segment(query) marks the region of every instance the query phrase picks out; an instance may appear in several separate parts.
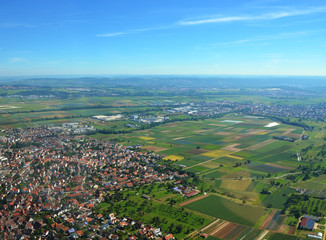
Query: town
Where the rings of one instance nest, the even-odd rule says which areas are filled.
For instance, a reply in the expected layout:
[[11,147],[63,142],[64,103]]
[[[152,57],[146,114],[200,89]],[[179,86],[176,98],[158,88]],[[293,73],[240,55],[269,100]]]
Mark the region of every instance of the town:
[[[166,170],[164,166],[158,163],[160,157],[154,153],[137,152],[115,144],[87,138],[82,135],[73,134],[63,128],[43,127],[30,127],[32,128],[6,130],[0,141],[1,168],[0,235],[2,239],[32,239],[37,236],[46,239],[60,239],[68,237],[75,239],[81,237],[85,238],[120,239],[116,232],[128,226],[138,230],[136,234],[139,237],[162,239],[173,239],[173,234],[161,232],[159,226],[147,225],[134,219],[116,216],[113,212],[105,216],[95,213],[93,209],[114,191],[122,191],[126,189],[155,182],[161,182],[179,179],[186,176],[174,171]],[[66,124],[65,127],[76,126],[73,124]],[[135,235],[128,239],[136,239]]]

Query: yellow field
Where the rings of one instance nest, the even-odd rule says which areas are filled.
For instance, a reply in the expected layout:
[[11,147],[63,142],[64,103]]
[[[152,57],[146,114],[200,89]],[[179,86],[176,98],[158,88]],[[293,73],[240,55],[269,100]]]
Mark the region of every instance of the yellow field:
[[231,155],[227,155],[227,157],[233,158],[238,160],[242,160],[244,158],[237,156]]
[[212,161],[208,161],[208,162],[201,164],[201,166],[209,168],[214,169],[220,166],[220,163],[217,163]]
[[167,156],[163,159],[168,160],[177,161],[185,159],[184,158],[184,157],[177,155],[170,155],[168,156]]
[[201,154],[201,155],[213,158],[218,158],[224,156],[225,156],[231,153],[230,151],[220,150],[214,150],[209,152],[208,152]]
[[222,180],[221,187],[224,188],[228,189],[237,190],[245,191],[251,183],[251,180]]
[[169,149],[167,148],[160,147],[154,146],[149,146],[151,145],[147,146],[143,146],[142,149],[145,149],[151,151],[158,152],[163,151]]
[[263,131],[257,134],[260,135],[264,135],[270,132],[266,131]]
[[143,136],[138,137],[143,140],[150,141],[148,140],[153,140],[156,138],[151,137]]

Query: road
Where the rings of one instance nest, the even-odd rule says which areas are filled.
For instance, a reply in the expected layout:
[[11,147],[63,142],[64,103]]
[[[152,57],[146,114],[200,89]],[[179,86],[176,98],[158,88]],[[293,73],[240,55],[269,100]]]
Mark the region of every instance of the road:
[[[238,180],[236,181],[241,180],[259,180],[258,178],[248,177],[250,178],[246,177],[242,177],[244,178],[213,178],[216,180]],[[264,178],[265,179],[269,179],[273,180],[277,179],[281,179],[287,176],[293,175],[297,175],[303,173],[301,172],[297,172],[293,173],[289,173],[274,177]]]

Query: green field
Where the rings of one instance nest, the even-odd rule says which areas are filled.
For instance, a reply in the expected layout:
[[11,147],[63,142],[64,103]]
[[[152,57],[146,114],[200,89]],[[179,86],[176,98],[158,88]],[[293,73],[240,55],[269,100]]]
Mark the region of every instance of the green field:
[[238,223],[246,225],[253,226],[263,214],[265,210],[259,207],[254,207],[246,205],[242,205],[235,203],[231,201],[217,196],[213,195],[192,203],[186,206],[187,208],[219,218]]
[[271,207],[280,209],[284,208],[284,205],[286,201],[290,195],[294,190],[294,189],[287,187],[284,188],[276,191],[271,194],[267,195],[266,196],[262,201],[262,204],[265,206],[271,205]]
[[305,238],[297,236],[289,235],[287,235],[279,233],[274,233],[267,239],[270,240],[307,240],[311,238]]

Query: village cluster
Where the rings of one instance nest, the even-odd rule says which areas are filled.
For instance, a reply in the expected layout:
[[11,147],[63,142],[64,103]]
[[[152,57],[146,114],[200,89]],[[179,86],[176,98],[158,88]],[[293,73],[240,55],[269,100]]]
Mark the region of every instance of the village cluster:
[[0,239],[33,239],[32,236],[41,236],[45,239],[77,238],[84,238],[118,239],[117,231],[129,226],[139,229],[136,235],[131,235],[129,239],[173,239],[173,234],[160,232],[159,226],[154,227],[146,225],[134,219],[114,216],[114,213],[104,216],[93,211],[96,206],[103,201],[113,191],[120,191],[127,188],[165,180],[180,179],[188,175],[167,169],[157,163],[160,158],[157,154],[137,152],[122,146],[111,143],[88,138],[82,135],[71,135],[70,131],[64,130],[70,126],[64,128],[34,127],[22,129],[11,129],[4,131],[4,135],[0,137],[0,182],[1,186],[0,199]]

